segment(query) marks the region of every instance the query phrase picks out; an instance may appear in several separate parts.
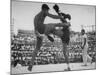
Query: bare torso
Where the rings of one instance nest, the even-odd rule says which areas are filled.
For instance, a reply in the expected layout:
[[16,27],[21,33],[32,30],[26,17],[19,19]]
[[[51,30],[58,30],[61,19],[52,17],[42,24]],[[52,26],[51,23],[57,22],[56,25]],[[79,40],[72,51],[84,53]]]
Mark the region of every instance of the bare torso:
[[[44,19],[45,21],[46,16],[50,17],[54,19],[60,19],[62,17],[55,15],[51,15],[53,14],[48,13],[48,11],[41,11],[40,13],[36,15],[34,19],[34,23],[35,31],[37,31],[41,34],[44,34],[46,28],[49,28],[50,31],[53,27],[54,29],[54,25],[50,25],[50,27],[48,24],[44,24]],[[49,31],[48,30],[48,32],[49,32]]]
[[39,33],[42,33],[45,27],[44,25],[44,21],[46,16],[45,12],[41,11],[40,13],[35,16],[34,21],[35,30],[39,31]]

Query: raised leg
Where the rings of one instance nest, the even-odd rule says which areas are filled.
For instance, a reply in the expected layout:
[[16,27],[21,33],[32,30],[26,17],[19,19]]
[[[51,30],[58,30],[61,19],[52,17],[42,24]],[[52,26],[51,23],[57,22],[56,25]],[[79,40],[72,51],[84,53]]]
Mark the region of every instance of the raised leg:
[[64,27],[69,26],[67,27],[71,26],[70,22],[66,22],[68,23],[58,23],[54,25],[57,27]]
[[29,66],[28,69],[30,72],[32,69],[32,68],[36,55],[37,57],[38,50],[39,52],[41,45],[42,47],[42,37],[37,37],[37,40],[36,47],[32,54],[32,58]]

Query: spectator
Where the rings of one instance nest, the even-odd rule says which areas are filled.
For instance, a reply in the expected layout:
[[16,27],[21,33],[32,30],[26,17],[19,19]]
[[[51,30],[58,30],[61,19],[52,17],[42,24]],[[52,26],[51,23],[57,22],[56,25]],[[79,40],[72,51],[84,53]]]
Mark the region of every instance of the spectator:
[[84,66],[87,66],[87,61],[90,60],[88,61],[92,62],[92,58],[87,54],[88,46],[87,39],[87,35],[85,34],[85,30],[83,29],[81,30],[82,38],[82,46],[81,46],[83,53],[82,55],[83,59]]

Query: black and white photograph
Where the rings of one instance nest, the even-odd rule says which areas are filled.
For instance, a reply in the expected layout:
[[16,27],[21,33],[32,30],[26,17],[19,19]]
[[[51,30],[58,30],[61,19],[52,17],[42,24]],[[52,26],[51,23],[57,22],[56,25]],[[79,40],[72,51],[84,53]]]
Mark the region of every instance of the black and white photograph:
[[10,62],[11,62],[10,66],[11,70],[11,74],[32,74],[36,73],[53,72],[66,72],[71,71],[90,70],[95,70],[96,68],[96,6],[94,5],[85,5],[77,4],[57,3],[43,2],[16,0],[11,0],[10,7],[10,30],[11,34],[10,55]]

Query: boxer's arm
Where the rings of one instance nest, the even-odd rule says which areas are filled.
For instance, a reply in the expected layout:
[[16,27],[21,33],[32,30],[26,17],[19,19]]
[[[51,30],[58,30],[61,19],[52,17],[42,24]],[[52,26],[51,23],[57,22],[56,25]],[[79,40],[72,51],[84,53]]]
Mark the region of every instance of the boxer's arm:
[[61,19],[62,17],[57,15],[49,14],[51,13],[46,13],[48,17],[50,17],[54,19]]

